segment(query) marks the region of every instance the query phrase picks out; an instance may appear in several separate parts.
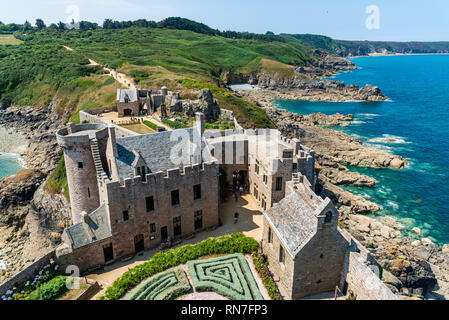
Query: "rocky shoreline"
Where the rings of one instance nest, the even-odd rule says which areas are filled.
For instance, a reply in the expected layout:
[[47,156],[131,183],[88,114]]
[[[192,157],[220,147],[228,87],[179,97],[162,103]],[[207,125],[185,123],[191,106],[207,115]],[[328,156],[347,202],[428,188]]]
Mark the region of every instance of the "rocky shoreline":
[[60,233],[70,222],[68,210],[69,206],[64,196],[49,193],[44,186],[48,176],[55,168],[62,154],[56,142],[55,132],[61,124],[61,120],[53,111],[53,106],[43,108],[21,107],[12,107],[0,110],[0,126],[7,128],[9,131],[26,137],[27,147],[22,155],[27,167],[33,169],[23,169],[13,176],[8,176],[0,180],[0,258],[6,265],[6,270],[0,270],[0,284],[49,251],[60,243]]
[[329,116],[319,113],[307,115],[302,115],[271,107],[264,107],[266,113],[284,135],[291,138],[299,138],[303,144],[315,150],[316,154],[317,192],[323,197],[329,197],[336,205],[342,215],[340,223],[340,227],[347,229],[354,237],[367,247],[383,268],[382,279],[389,288],[402,299],[449,299],[449,245],[445,245],[442,249],[425,237],[417,241],[404,236],[400,231],[404,228],[391,217],[384,217],[377,219],[362,215],[376,213],[383,208],[379,205],[342,189],[339,185],[349,185],[365,187],[373,187],[377,182],[374,178],[351,171],[341,164],[365,167],[399,169],[404,167],[408,162],[403,158],[368,146],[344,133],[326,127],[342,125],[346,126],[355,118],[351,115],[334,114]]

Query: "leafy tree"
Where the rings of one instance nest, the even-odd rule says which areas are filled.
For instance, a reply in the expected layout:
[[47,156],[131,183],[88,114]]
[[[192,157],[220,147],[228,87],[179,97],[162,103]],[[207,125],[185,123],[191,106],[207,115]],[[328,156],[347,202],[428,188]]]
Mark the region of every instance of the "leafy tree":
[[268,31],[267,30],[266,35],[273,35],[274,36],[275,35],[274,32],[270,31]]
[[66,28],[66,27],[65,23],[61,22],[58,22],[57,26],[59,30],[65,30]]
[[32,30],[32,26],[30,22],[26,21],[23,26],[23,32],[25,32],[31,30]]
[[35,23],[37,28],[39,29],[37,30],[41,30],[45,28],[46,28],[46,26],[43,20],[41,19],[36,19],[36,23]]

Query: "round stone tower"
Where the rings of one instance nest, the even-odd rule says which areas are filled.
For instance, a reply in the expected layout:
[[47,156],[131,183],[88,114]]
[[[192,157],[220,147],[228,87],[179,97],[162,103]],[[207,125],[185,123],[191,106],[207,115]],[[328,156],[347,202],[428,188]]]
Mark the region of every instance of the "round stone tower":
[[[90,213],[99,207],[99,196],[96,163],[98,167],[98,158],[101,166],[101,160],[99,156],[99,143],[107,139],[108,131],[106,125],[94,124],[88,124],[76,125],[69,123],[67,127],[62,129],[57,132],[57,140],[59,145],[63,148],[72,214],[72,222],[75,224],[82,221],[82,212]],[[94,150],[98,150],[97,156],[93,155]]]

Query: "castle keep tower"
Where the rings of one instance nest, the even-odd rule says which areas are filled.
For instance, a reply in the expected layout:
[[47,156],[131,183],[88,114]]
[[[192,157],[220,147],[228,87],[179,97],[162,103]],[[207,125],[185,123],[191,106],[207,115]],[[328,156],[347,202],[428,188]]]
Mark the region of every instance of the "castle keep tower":
[[72,215],[72,223],[75,224],[82,221],[82,212],[90,213],[100,206],[97,173],[102,170],[102,161],[99,154],[99,148],[105,148],[108,135],[108,129],[105,125],[92,124],[74,125],[73,123],[69,123],[67,128],[63,128],[57,132],[57,140],[59,145],[63,148],[68,184]]

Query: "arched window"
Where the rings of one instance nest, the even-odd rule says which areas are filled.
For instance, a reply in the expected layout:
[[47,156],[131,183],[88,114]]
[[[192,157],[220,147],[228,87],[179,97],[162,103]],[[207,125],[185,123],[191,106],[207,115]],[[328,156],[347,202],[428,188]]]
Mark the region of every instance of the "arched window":
[[324,222],[326,223],[330,223],[332,220],[332,212],[330,211],[326,213]]

